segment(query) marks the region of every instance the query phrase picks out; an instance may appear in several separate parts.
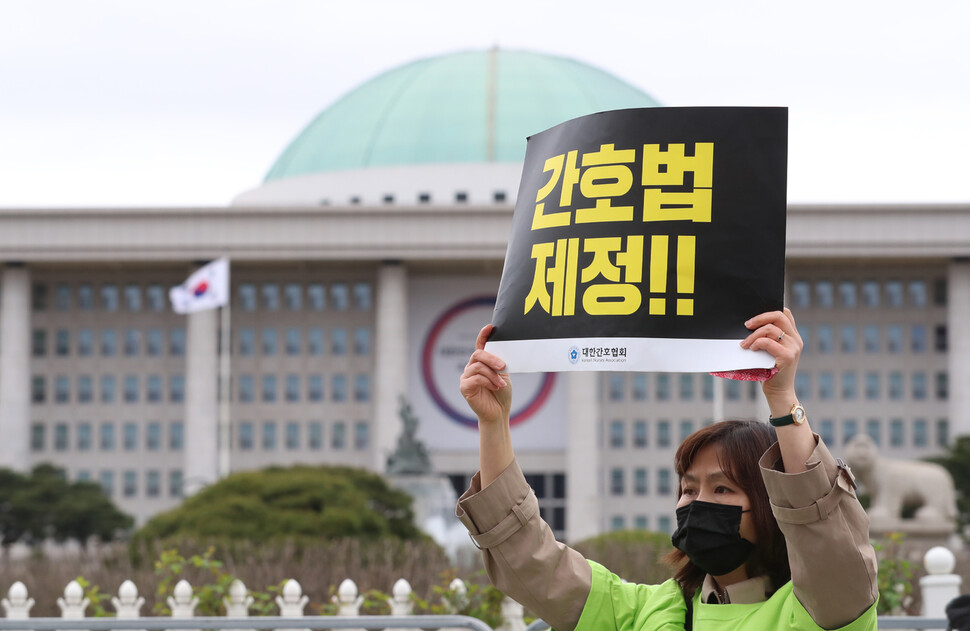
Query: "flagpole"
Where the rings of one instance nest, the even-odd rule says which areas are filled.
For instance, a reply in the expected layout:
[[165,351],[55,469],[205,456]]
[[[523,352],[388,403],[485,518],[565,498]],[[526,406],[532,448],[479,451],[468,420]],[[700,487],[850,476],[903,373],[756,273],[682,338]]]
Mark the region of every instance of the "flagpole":
[[219,372],[220,384],[218,442],[218,479],[226,478],[230,472],[230,392],[231,356],[230,352],[231,338],[230,328],[231,324],[230,309],[231,295],[221,308],[221,319],[220,332],[221,336],[220,349],[220,368]]

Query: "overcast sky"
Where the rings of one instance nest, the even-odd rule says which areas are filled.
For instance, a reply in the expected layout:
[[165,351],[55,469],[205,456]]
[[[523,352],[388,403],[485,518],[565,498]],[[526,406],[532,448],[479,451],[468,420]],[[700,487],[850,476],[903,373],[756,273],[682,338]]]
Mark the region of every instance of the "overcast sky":
[[242,191],[256,187],[281,151],[321,109],[378,73],[417,58],[496,45],[569,56],[606,70],[641,88],[665,105],[769,105],[790,107],[789,198],[791,202],[970,202],[967,150],[970,145],[970,2],[817,0],[813,2],[696,0],[689,1],[461,0],[158,0],[0,0],[0,206],[222,206]]

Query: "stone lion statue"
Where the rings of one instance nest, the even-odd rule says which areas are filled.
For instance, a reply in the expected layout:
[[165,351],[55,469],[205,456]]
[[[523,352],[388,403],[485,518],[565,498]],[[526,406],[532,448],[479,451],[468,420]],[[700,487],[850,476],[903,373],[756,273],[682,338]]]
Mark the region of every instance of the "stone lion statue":
[[878,449],[871,437],[865,434],[859,434],[852,438],[845,447],[845,458],[857,479],[868,491],[871,501],[868,513],[873,526],[882,523],[899,521],[904,504],[920,504],[914,516],[915,522],[927,522],[955,529],[956,509],[953,479],[941,465],[917,461],[887,459],[879,455]]

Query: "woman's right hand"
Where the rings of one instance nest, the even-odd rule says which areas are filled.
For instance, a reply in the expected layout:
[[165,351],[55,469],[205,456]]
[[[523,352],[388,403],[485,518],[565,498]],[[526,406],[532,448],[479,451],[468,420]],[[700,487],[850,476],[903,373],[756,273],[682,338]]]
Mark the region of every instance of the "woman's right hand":
[[505,371],[506,365],[502,359],[484,350],[485,343],[493,329],[493,325],[489,324],[482,328],[476,340],[476,349],[471,356],[462,374],[460,381],[460,391],[477,417],[480,423],[489,423],[508,422],[511,406],[512,392],[510,376]]

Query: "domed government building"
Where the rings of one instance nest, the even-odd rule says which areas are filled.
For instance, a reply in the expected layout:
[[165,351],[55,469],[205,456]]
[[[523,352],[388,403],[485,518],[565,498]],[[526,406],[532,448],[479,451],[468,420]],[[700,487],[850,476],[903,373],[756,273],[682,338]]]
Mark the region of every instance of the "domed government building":
[[[488,322],[500,278],[527,137],[573,117],[598,111],[661,104],[641,89],[579,61],[532,52],[493,49],[455,53],[411,62],[367,81],[322,111],[273,162],[264,181],[223,207],[1,209],[0,214],[0,465],[24,470],[46,461],[63,468],[68,478],[97,481],[122,509],[144,520],[228,471],[301,463],[353,464],[382,472],[402,430],[401,401],[411,405],[434,468],[462,489],[477,468],[478,431],[456,387],[480,326]],[[812,423],[837,455],[857,432],[871,435],[888,458],[917,458],[939,453],[957,435],[970,433],[970,211],[965,205],[832,205],[789,206],[786,297],[806,343],[797,386]],[[571,541],[622,527],[671,531],[677,483],[671,456],[682,437],[718,416],[768,418],[755,385],[688,373],[567,373],[517,376],[513,429],[517,455],[557,536]],[[166,294],[200,264],[219,256],[231,259],[229,446],[220,450],[219,310],[177,316]]]

